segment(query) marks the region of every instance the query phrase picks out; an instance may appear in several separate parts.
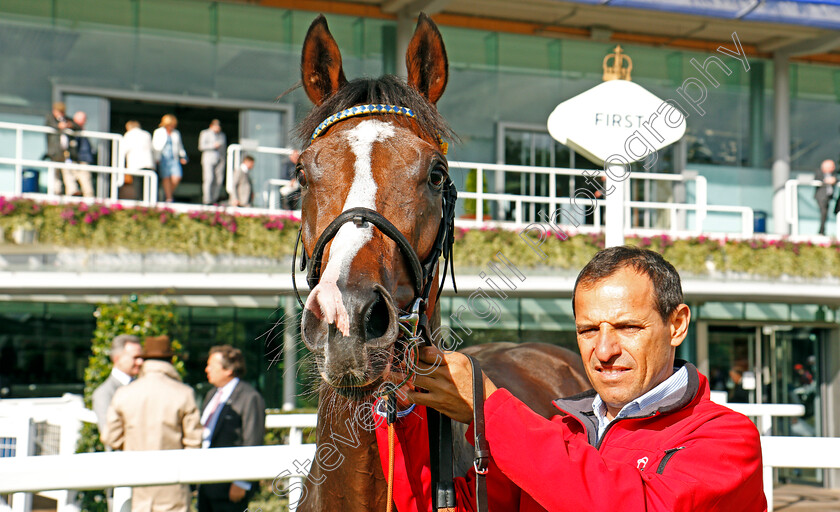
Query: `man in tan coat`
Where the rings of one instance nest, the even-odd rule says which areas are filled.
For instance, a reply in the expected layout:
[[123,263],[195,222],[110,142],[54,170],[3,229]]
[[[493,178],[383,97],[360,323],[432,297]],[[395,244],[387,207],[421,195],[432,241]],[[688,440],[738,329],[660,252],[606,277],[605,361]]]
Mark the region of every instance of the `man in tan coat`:
[[[142,355],[144,362],[137,379],[130,384],[118,389],[113,398],[107,414],[107,422],[101,436],[103,443],[116,450],[135,451],[201,448],[202,428],[199,421],[200,415],[195,402],[192,388],[184,384],[171,362],[173,356],[168,336],[146,338]],[[132,512],[188,512],[190,502],[190,491],[187,485],[137,487],[133,489]]]

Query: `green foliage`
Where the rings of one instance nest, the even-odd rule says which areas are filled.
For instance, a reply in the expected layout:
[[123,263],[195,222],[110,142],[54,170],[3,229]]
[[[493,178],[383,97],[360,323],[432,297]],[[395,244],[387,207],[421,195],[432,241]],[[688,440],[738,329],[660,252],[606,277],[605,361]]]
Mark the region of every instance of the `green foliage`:
[[[111,340],[119,334],[134,334],[142,340],[147,337],[163,335],[170,335],[173,351],[178,353],[182,347],[177,340],[178,330],[178,320],[170,304],[153,304],[142,298],[132,296],[123,298],[116,304],[100,304],[94,314],[96,322],[88,365],[84,373],[85,378],[84,399],[86,407],[91,408],[93,391],[107,379],[112,369],[112,364],[109,355]],[[85,423],[82,428],[81,436],[77,446],[77,453],[104,451],[104,447],[99,439],[99,432],[96,425]],[[107,512],[107,505],[102,491],[92,490],[79,493],[83,510],[93,512]],[[183,376],[185,372],[183,362],[175,357],[174,364],[179,373]]]
[[164,208],[124,208],[118,204],[110,206],[83,203],[59,205],[37,203],[27,199],[7,200],[0,196],[0,228],[5,228],[7,238],[11,236],[12,230],[18,226],[38,229],[38,242],[61,247],[109,250],[119,249],[134,252],[165,251],[193,255],[202,253],[247,256],[265,256],[276,258],[291,255],[299,221],[288,216],[251,216],[214,212],[199,211],[183,214]]

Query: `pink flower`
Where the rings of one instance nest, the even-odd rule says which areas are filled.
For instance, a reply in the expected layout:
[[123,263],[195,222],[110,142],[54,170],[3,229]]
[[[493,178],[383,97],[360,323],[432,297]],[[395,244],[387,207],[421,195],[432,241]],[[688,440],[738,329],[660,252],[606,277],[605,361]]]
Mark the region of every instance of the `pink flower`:
[[90,214],[86,214],[83,219],[83,220],[86,224],[90,224],[93,223],[94,219],[94,217]]

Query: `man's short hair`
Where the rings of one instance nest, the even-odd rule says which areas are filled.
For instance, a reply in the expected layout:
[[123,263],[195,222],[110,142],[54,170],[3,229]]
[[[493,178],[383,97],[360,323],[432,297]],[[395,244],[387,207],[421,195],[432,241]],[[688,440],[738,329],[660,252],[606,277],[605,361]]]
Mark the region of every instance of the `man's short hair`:
[[111,342],[110,355],[113,358],[119,356],[125,349],[125,345],[128,343],[133,343],[141,345],[140,337],[133,335],[127,334],[123,334],[115,337]]
[[654,289],[654,299],[656,307],[663,320],[667,322],[671,315],[683,301],[683,296],[680,277],[675,268],[658,253],[649,250],[631,246],[619,246],[609,248],[599,251],[581,271],[575,283],[572,299],[573,315],[575,311],[575,294],[579,285],[586,287],[611,276],[623,268],[630,267],[639,273],[647,276],[651,281]]
[[254,162],[255,160],[253,156],[249,155],[245,155],[242,160],[242,162],[249,161]]
[[230,345],[212,346],[208,357],[213,355],[215,353],[220,353],[222,356],[222,368],[232,370],[234,377],[244,377],[246,368],[244,358],[242,351]]

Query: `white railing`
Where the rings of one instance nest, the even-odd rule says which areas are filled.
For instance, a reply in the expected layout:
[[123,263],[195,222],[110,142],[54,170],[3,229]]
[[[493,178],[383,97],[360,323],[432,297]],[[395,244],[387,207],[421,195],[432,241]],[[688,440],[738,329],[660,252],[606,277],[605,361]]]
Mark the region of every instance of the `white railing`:
[[[315,446],[311,445],[278,446],[135,452],[116,452],[0,459],[0,493],[17,493],[28,492],[39,492],[57,489],[83,489],[113,487],[218,482],[237,480],[263,480],[276,479],[282,472],[289,471],[282,476],[305,477],[297,468],[307,466],[306,462],[314,460]],[[773,468],[821,468],[840,469],[840,438],[770,437],[761,437],[765,493],[768,501],[769,510],[773,511]],[[290,504],[296,503],[296,495],[290,495]],[[273,482],[277,489],[286,487]],[[121,468],[119,472],[112,471],[115,466]]]
[[[23,182],[22,173],[24,165],[33,166],[23,156],[23,138],[25,133],[55,134],[56,130],[50,127],[18,123],[0,122],[0,130],[15,131],[15,157],[9,161],[0,162],[9,165],[15,166],[15,181],[14,190],[17,195],[21,195]],[[118,134],[85,130],[68,132],[70,133],[91,139],[107,141],[110,146],[110,166],[103,167],[122,168],[121,155],[123,136]],[[98,181],[98,189],[102,191],[104,187],[102,181]],[[66,168],[75,168],[62,163],[59,167]],[[83,170],[92,170],[89,165]],[[92,144],[93,148],[97,146],[93,141]],[[47,186],[52,186],[52,182]],[[112,189],[114,187],[112,179]]]
[[742,414],[756,419],[756,425],[761,435],[766,436],[772,435],[772,418],[777,417],[801,417],[805,415],[805,407],[801,404],[788,404],[766,403],[761,404],[745,403],[729,403],[727,400],[727,392],[723,391],[711,391],[710,396],[711,401],[725,406],[733,410]]
[[[120,200],[118,196],[118,180],[124,175],[130,175],[143,179],[143,198],[141,202],[147,205],[154,206],[157,202],[158,174],[151,170],[131,169],[107,166],[57,162],[42,160],[32,160],[17,158],[6,158],[0,157],[0,164],[12,165],[16,166],[16,184],[19,180],[20,185],[16,185],[15,195],[23,196],[27,195],[35,197],[44,196],[48,199],[62,198],[67,196],[62,196],[56,193],[55,186],[57,169],[65,169],[82,170],[97,174],[110,176],[110,189],[107,195],[100,193],[99,197],[114,201]],[[47,194],[31,193],[23,194],[22,189],[22,166],[29,168],[47,168]],[[21,169],[19,176],[17,169]]]
[[[494,221],[495,224],[513,224],[519,226],[526,223],[524,204],[538,204],[547,206],[550,212],[555,212],[560,205],[572,205],[575,201],[574,197],[565,197],[557,196],[556,177],[561,176],[592,176],[592,170],[557,168],[530,166],[520,166],[451,161],[448,168],[476,172],[476,191],[459,191],[459,198],[475,199],[476,205],[476,212],[474,224],[477,228],[485,225],[484,216],[487,202],[514,203],[514,221]],[[730,213],[741,215],[741,236],[747,237],[752,236],[754,227],[754,217],[752,208],[743,206],[709,205],[707,195],[707,182],[705,177],[692,173],[680,174],[646,173],[632,172],[629,176],[629,181],[696,182],[695,203],[679,203],[629,200],[630,187],[625,187],[628,196],[625,200],[625,230],[634,229],[631,225],[631,214],[634,209],[640,212],[652,210],[660,210],[669,212],[670,222],[668,231],[672,233],[687,232],[698,234],[703,232],[705,220],[708,212]],[[485,171],[502,171],[506,174],[544,175],[548,177],[548,195],[525,195],[484,192]],[[681,229],[677,218],[680,212],[695,212],[694,230]],[[602,198],[593,200],[597,207],[592,210],[593,226],[600,229],[600,208],[606,204]],[[577,199],[589,205],[592,201],[588,199]],[[568,225],[561,219],[557,219],[557,224]],[[535,221],[532,211],[531,222]]]
[[[525,204],[530,207],[530,223],[535,221],[536,205],[545,205],[549,212],[556,212],[559,206],[574,204],[574,197],[558,197],[556,178],[564,175],[571,180],[577,176],[585,176],[584,170],[527,166],[520,166],[451,161],[450,169],[475,170],[477,174],[475,191],[460,191],[459,197],[476,200],[476,216],[471,225],[480,227],[485,225],[484,212],[489,210],[486,202],[514,203],[514,221],[494,220],[488,224],[511,227],[522,226],[526,221]],[[632,187],[626,187],[625,210],[625,230],[660,232],[666,231],[675,234],[698,234],[704,231],[706,217],[709,212],[741,215],[740,235],[747,237],[753,235],[753,210],[745,206],[708,205],[706,178],[692,171],[681,174],[647,173],[633,172],[629,176],[629,181],[685,183],[691,181],[695,182],[695,201],[691,203],[632,201],[629,194]],[[144,203],[150,205],[157,201],[157,175],[150,171],[130,171],[125,169],[121,151],[122,135],[99,132],[83,131],[79,134],[92,138],[108,139],[111,144],[111,166],[88,166],[23,159],[23,132],[54,133],[49,127],[11,123],[0,123],[0,129],[15,130],[15,158],[0,158],[0,164],[15,166],[15,195],[22,195],[23,177],[23,166],[48,168],[48,197],[54,197],[55,169],[60,168],[81,169],[112,176],[109,199],[116,200],[120,174],[130,174],[144,178]],[[540,175],[548,177],[548,195],[535,195],[534,186],[530,195],[484,193],[485,173],[493,171],[531,176]],[[288,148],[232,144],[227,147],[226,172],[226,188],[231,192],[234,173],[245,150],[256,154],[289,155],[294,151]],[[668,230],[632,227],[632,213],[637,212],[646,217],[653,210],[667,212],[670,221]],[[278,178],[267,179],[262,186],[262,193],[268,203],[269,211],[277,209],[278,191],[290,181]],[[594,221],[584,229],[601,230],[600,208],[605,202],[599,198],[592,213]],[[694,230],[680,226],[679,214],[694,213]],[[100,194],[104,197],[103,187],[99,186]],[[460,220],[459,225],[470,225]]]
[[[28,492],[35,492],[57,500],[59,512],[75,512],[79,510],[75,502],[75,489],[115,487],[113,502],[114,510],[122,510],[123,505],[131,498],[131,489],[119,486],[130,485],[155,485],[150,479],[162,478],[161,482],[169,484],[172,474],[138,476],[134,474],[127,477],[122,471],[116,481],[98,486],[76,486],[72,480],[68,483],[52,472],[45,474],[38,472],[32,474],[44,476],[36,489],[29,485],[25,476],[16,476],[17,481],[5,473],[13,468],[25,475],[27,465],[37,467],[40,463],[32,459],[47,459],[57,466],[52,469],[64,472],[63,465],[69,465],[69,473],[78,473],[72,466],[78,461],[85,461],[87,456],[97,456],[106,454],[79,454],[83,459],[77,459],[75,454],[81,422],[96,423],[96,417],[92,410],[85,409],[80,396],[67,394],[59,398],[13,399],[0,401],[0,437],[5,438],[8,445],[16,449],[15,457],[0,457],[0,494],[4,485],[8,485],[15,490],[13,512],[27,512],[31,510],[32,498]],[[306,454],[314,450],[314,445],[303,445],[303,429],[316,427],[317,414],[267,414],[265,423],[266,429],[289,429],[288,444],[285,448],[304,448]],[[41,421],[57,427],[60,442],[48,450],[57,454],[32,457],[36,444],[35,421]],[[275,465],[283,462],[283,454],[272,453],[264,455],[272,457],[281,456],[272,467],[273,473],[261,469],[258,478],[232,476],[223,471],[221,476],[196,481],[207,482],[274,478],[279,472]],[[233,468],[241,459],[233,463],[229,460],[242,455],[223,452],[219,468]],[[303,475],[290,475],[287,487],[294,493],[301,489]],[[164,458],[180,451],[164,451]],[[150,455],[141,455],[139,461],[147,460]],[[293,458],[289,461],[297,460],[302,463],[306,460]],[[154,457],[156,464],[160,464],[159,458]],[[294,468],[294,464],[288,463],[287,467]],[[129,452],[150,454],[154,452]],[[13,482],[24,482],[21,486]],[[172,480],[175,484],[181,480]]]
[[[804,187],[817,188],[822,185],[822,181],[814,180],[812,175],[802,175],[797,179],[791,179],[786,181],[784,195],[785,201],[785,221],[790,225],[790,236],[799,236],[799,187]],[[840,230],[840,211],[835,216],[836,225]],[[830,201],[828,207],[831,208]]]
[[[237,167],[241,162],[243,152],[284,156],[291,155],[294,150],[290,148],[281,148],[262,146],[251,147],[240,144],[232,144],[228,146],[226,156],[226,185],[228,193],[232,194],[233,180],[234,174]],[[277,210],[277,193],[280,188],[289,184],[290,180],[275,178],[266,181],[263,186],[262,193],[267,202],[269,210]]]
[[761,438],[763,466],[764,489],[768,504],[768,512],[773,512],[773,468],[791,468],[840,469],[840,438],[767,436]]

